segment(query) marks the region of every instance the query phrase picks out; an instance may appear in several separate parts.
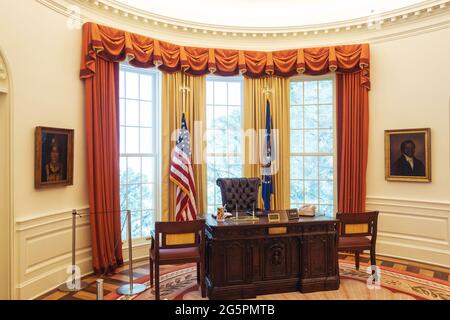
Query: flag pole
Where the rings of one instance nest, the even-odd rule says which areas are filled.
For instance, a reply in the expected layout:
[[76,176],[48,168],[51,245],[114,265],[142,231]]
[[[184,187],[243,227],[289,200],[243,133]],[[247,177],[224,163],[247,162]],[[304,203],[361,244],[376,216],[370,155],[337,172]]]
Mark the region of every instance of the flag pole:
[[[267,117],[270,112],[269,108],[271,104],[271,97],[273,92],[272,81],[273,83],[273,78],[271,75],[262,91],[265,97],[264,101],[267,107],[266,110],[266,131],[268,125],[271,126],[267,121],[271,122],[270,119],[268,121]],[[269,160],[269,164],[265,164],[266,159],[262,165],[262,182],[263,186],[262,191],[263,195],[264,207],[266,210],[266,200],[265,196],[266,192],[267,184],[270,184],[272,179],[271,175],[268,175],[265,169],[271,167],[271,160]],[[270,210],[270,199],[271,195],[269,195],[269,206],[268,210]],[[268,157],[268,150],[265,150],[266,154],[264,156]],[[267,140],[265,143],[266,147],[268,143]],[[266,133],[267,135],[267,130]]]
[[182,70],[181,72],[182,84],[180,85],[179,90],[180,91],[181,91],[182,109],[182,114],[186,113],[185,112],[186,103],[185,102],[186,96],[190,91],[190,87],[186,85],[186,76],[184,72]]

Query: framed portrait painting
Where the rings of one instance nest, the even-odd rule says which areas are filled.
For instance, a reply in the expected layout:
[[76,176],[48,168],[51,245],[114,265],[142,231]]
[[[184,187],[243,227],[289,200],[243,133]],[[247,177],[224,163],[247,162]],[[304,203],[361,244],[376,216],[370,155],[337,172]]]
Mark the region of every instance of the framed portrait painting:
[[36,127],[35,134],[35,188],[40,188],[54,186],[62,186],[73,185],[73,167],[74,145],[74,130],[70,129],[66,129],[43,127]]
[[431,182],[431,143],[430,128],[423,128],[419,129],[387,130],[385,132],[385,176],[386,180],[391,181],[430,182]]

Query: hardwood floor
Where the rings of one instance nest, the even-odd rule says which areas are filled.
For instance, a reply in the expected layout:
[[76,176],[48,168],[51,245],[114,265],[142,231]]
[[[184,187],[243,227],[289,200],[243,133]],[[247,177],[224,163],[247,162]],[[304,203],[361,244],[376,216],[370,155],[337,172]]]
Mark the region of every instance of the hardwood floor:
[[[377,265],[392,268],[402,271],[406,271],[428,277],[446,281],[450,281],[450,269],[442,267],[400,259],[380,256],[377,256]],[[93,274],[82,279],[90,284],[86,289],[75,293],[69,293],[61,292],[55,289],[39,297],[38,300],[96,300],[96,279],[99,278]],[[128,264],[118,268],[114,275],[104,277],[104,294],[105,296],[128,282]],[[147,275],[149,271],[148,260],[143,260],[134,263],[134,269],[133,278],[136,279],[141,277]],[[354,256],[349,254],[340,254],[340,259],[349,262],[354,262]],[[296,293],[287,293],[282,295],[283,299],[296,299]],[[333,299],[332,291],[331,293],[322,294],[319,298],[329,299]],[[369,255],[361,255],[361,262],[365,263],[369,262]],[[169,266],[161,266],[162,270],[172,268]],[[261,297],[264,299],[271,299],[270,295]],[[278,299],[278,294],[271,297]]]

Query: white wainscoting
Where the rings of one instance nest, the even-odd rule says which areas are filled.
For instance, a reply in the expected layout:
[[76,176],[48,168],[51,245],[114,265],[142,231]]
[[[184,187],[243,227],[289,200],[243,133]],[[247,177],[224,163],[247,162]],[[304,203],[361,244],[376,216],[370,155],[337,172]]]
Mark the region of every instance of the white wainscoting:
[[403,199],[372,196],[368,196],[366,202],[367,210],[376,210],[380,211],[378,227],[377,250],[377,254],[412,260],[449,267],[450,267],[450,202],[437,202],[422,200]]
[[[16,298],[21,299],[32,299],[56,287],[65,281],[69,275],[66,272],[68,266],[71,265],[72,235],[72,213],[69,211],[16,221],[16,242],[17,246],[16,263]],[[77,217],[76,244],[76,262],[80,269],[82,275],[88,274],[92,272],[89,217],[85,215],[81,217]]]
[[[71,265],[72,235],[72,215],[70,211],[16,221],[16,259],[15,264],[16,272],[15,299],[33,299],[55,288],[67,280],[67,267]],[[90,227],[89,218],[86,214],[81,217],[77,217],[76,242],[76,261],[82,275],[92,274]],[[149,241],[141,241],[133,244],[133,260],[148,258]],[[125,242],[123,252],[124,261],[128,262],[128,248]],[[88,211],[87,209],[80,209],[80,213]]]

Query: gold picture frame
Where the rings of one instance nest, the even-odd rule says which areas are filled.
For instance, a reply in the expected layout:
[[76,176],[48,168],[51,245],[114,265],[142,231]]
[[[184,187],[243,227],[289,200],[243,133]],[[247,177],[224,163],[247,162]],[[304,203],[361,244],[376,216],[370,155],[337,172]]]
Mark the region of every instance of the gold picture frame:
[[267,215],[268,221],[269,223],[280,222],[281,218],[280,220],[280,214],[278,213],[270,213]]
[[431,182],[431,128],[419,128],[417,129],[409,129],[385,130],[385,180],[390,181],[415,182],[422,182],[426,183]]
[[38,189],[46,187],[66,186],[73,185],[74,142],[74,129],[67,129],[44,127],[36,127],[35,132],[35,188]]

